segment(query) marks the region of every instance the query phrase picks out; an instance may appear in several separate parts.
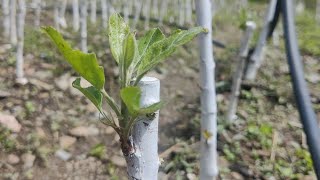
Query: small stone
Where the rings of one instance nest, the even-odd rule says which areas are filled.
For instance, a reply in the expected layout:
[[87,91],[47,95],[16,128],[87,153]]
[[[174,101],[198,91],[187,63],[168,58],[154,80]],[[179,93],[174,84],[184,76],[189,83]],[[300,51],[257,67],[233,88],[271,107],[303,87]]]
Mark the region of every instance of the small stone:
[[112,127],[108,126],[105,128],[105,133],[108,135],[110,135],[114,133],[115,131]]
[[232,176],[234,180],[244,180],[243,176],[237,172],[231,172],[231,176]]
[[60,146],[62,149],[66,149],[70,147],[76,142],[76,138],[69,136],[62,136],[61,138],[60,136],[59,142]]
[[195,174],[191,173],[187,173],[187,176],[188,180],[196,180],[197,178]]
[[46,138],[46,135],[43,129],[38,127],[36,129],[37,134],[39,138],[44,139]]
[[67,73],[58,78],[54,80],[55,84],[59,87],[58,88],[64,91],[68,89],[70,85],[69,86],[70,81],[69,83],[70,75]]
[[66,161],[70,159],[72,156],[70,153],[64,150],[60,149],[61,150],[57,150],[55,153],[55,156],[61,159],[62,160]]
[[7,128],[16,133],[20,132],[21,128],[21,126],[18,122],[14,116],[8,115],[0,114],[0,124]]
[[88,127],[83,126],[79,126],[79,127],[74,128],[69,131],[71,135],[78,137],[81,137],[94,136],[99,134],[99,129],[96,129],[98,128],[92,126]]
[[120,167],[126,167],[126,161],[125,160],[122,156],[116,155],[112,156],[111,159],[112,163]]
[[26,153],[21,156],[22,160],[24,163],[23,167],[24,169],[28,169],[32,167],[34,163],[36,156],[33,155],[29,153]]
[[12,165],[18,164],[20,162],[20,158],[16,155],[13,154],[9,154],[7,158],[7,162]]

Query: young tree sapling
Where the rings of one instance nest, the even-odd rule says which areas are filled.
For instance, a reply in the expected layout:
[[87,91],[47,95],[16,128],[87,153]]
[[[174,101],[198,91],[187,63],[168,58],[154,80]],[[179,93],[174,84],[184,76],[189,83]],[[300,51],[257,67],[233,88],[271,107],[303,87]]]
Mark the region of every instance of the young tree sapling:
[[[189,30],[178,30],[167,38],[158,28],[151,29],[142,37],[137,41],[134,33],[118,14],[114,14],[109,17],[108,32],[109,42],[112,55],[119,67],[120,101],[120,105],[104,90],[105,80],[103,67],[98,65],[97,59],[95,53],[86,53],[73,49],[53,27],[43,27],[43,30],[47,33],[64,57],[78,73],[93,86],[83,88],[80,83],[80,77],[73,82],[73,86],[82,92],[97,108],[102,116],[101,122],[114,128],[120,137],[121,148],[128,165],[128,175],[129,179],[156,179],[159,164],[157,154],[149,152],[142,154],[140,150],[150,148],[143,146],[151,142],[136,142],[140,140],[145,141],[145,137],[141,137],[137,128],[141,130],[139,123],[141,119],[148,119],[151,123],[156,116],[155,112],[163,106],[163,102],[159,101],[156,93],[153,100],[148,102],[144,100],[149,94],[150,90],[148,83],[149,79],[141,81],[145,74],[162,62],[176,50],[178,46],[185,44],[190,41],[198,34],[206,30],[201,27],[196,27]],[[117,117],[116,119],[101,106],[104,99]],[[150,138],[156,139],[157,135],[153,134]],[[151,165],[148,164],[146,159],[151,159]],[[137,143],[144,147],[136,147]],[[158,80],[153,81],[156,85]],[[156,144],[157,140],[152,141]],[[159,91],[154,89],[151,91]],[[143,94],[148,92],[148,95]]]
[[210,180],[215,179],[218,173],[217,154],[217,107],[215,85],[215,64],[213,55],[212,38],[212,17],[211,4],[210,0],[196,0],[196,12],[198,25],[208,29],[208,33],[204,34],[204,33],[199,36],[200,62],[201,98],[201,144],[200,151],[200,180]]

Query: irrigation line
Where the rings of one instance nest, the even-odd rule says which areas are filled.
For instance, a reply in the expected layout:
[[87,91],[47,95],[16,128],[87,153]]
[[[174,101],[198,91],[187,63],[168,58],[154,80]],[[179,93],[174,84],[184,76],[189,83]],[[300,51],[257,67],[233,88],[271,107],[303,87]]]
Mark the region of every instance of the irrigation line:
[[303,66],[297,42],[297,38],[295,29],[294,12],[294,6],[292,0],[281,0],[281,8],[283,15],[283,21],[286,50],[288,62],[291,74],[293,87],[296,100],[299,111],[302,124],[306,135],[309,148],[312,157],[314,169],[316,173],[318,179],[320,179],[320,129],[318,125],[316,115],[313,109],[308,88],[304,78]]

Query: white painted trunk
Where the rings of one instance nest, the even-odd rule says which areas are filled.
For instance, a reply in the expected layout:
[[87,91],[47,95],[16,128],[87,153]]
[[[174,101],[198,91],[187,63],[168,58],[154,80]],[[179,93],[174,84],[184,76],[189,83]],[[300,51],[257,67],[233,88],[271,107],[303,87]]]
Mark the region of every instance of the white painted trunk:
[[87,48],[87,0],[80,0],[80,28],[81,44],[81,49],[83,52],[87,52],[88,51]]
[[255,49],[249,61],[247,69],[245,75],[245,79],[250,80],[251,80],[255,79],[258,69],[261,65],[263,60],[263,53],[264,49],[267,39],[270,24],[274,16],[274,13],[276,8],[277,0],[271,0],[265,19],[265,23],[261,33],[259,37],[259,39]]
[[133,11],[133,6],[134,0],[131,0],[127,2],[128,4],[128,14],[131,15],[132,15]]
[[24,72],[23,68],[24,62],[23,54],[24,38],[24,27],[25,23],[26,7],[25,0],[18,0],[18,5],[17,32],[18,41],[17,43],[16,62],[16,70],[17,82],[23,84],[25,84],[27,81],[25,77],[24,76]]
[[35,14],[34,25],[37,27],[41,26],[40,25],[40,20],[41,14],[42,4],[41,0],[34,0],[35,10]]
[[124,21],[127,23],[129,23],[129,8],[128,3],[124,3],[123,6]]
[[179,0],[179,8],[180,6],[179,11],[179,25],[182,26],[184,25],[185,17],[185,8],[183,8],[184,6],[185,1],[183,0]]
[[67,28],[67,23],[65,17],[66,8],[67,4],[67,0],[63,0],[59,3],[62,3],[60,4],[59,15],[59,23],[62,28]]
[[316,9],[316,19],[318,24],[320,24],[320,0],[317,0]]
[[[130,180],[157,180],[159,164],[160,164],[158,156],[158,127],[159,111],[157,111],[154,116],[153,120],[147,118],[143,118],[134,125],[132,132],[132,136],[131,136],[135,151],[131,155],[125,156],[127,163],[127,168],[128,176]],[[142,92],[141,99],[140,103],[141,107],[146,107],[151,105],[160,101],[160,82],[157,78],[149,77],[143,77],[138,86],[140,87]]]
[[168,2],[167,0],[162,0],[161,5],[161,7],[159,17],[159,25],[162,25],[164,17],[165,17],[167,12]]
[[218,173],[217,156],[217,106],[216,102],[215,79],[214,77],[215,73],[215,64],[213,55],[212,38],[212,19],[211,4],[210,0],[196,0],[196,7],[197,21],[199,26],[205,27],[208,31],[208,33],[203,33],[199,35],[200,63],[200,75],[201,83],[200,81],[201,91],[201,136],[200,169],[200,180],[211,180],[215,179]]
[[193,24],[192,17],[192,4],[191,0],[186,0],[185,5],[185,9],[186,23],[190,24],[191,25]]
[[102,24],[103,28],[107,28],[108,24],[108,7],[107,0],[101,0],[101,4],[102,16]]
[[96,0],[90,0],[90,19],[91,23],[95,24],[96,22]]
[[149,27],[150,16],[151,0],[146,0],[143,8],[145,17],[145,22],[144,20],[145,24],[144,25],[145,29],[148,29]]
[[10,41],[12,45],[16,45],[17,43],[17,37],[16,20],[16,0],[10,0]]
[[2,4],[3,20],[3,26],[4,30],[3,33],[4,37],[9,37],[10,33],[10,13],[9,4],[9,0],[2,0]]
[[56,30],[57,28],[58,32],[60,28],[59,17],[59,4],[60,4],[58,0],[56,2],[55,0],[54,7],[54,24]]
[[227,115],[227,119],[230,123],[236,119],[236,113],[238,102],[238,98],[240,94],[241,85],[246,61],[248,54],[250,42],[253,36],[254,29],[256,28],[256,24],[252,21],[248,21],[246,24],[246,31],[241,41],[240,49],[238,59],[236,70],[233,76],[232,86],[231,93],[228,110]]
[[159,13],[158,8],[158,0],[153,0],[152,5],[152,11],[153,17],[158,18]]
[[142,2],[139,1],[141,0],[135,0],[135,11],[134,18],[132,26],[133,29],[135,29],[140,17],[141,12],[142,8]]
[[76,32],[78,32],[80,24],[79,13],[79,0],[74,0],[72,1],[73,19],[73,30]]

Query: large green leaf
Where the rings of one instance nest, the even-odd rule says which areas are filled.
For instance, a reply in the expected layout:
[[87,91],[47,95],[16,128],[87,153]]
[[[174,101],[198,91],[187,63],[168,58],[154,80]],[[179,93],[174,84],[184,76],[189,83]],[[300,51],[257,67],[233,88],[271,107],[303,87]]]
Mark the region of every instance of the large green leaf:
[[123,43],[124,41],[130,31],[130,30],[129,26],[125,23],[122,17],[118,14],[112,14],[109,19],[108,32],[110,48],[113,56],[115,59],[117,63],[119,63],[121,58],[122,58],[122,53],[123,47],[122,49]]
[[102,101],[102,95],[100,91],[94,87],[92,86],[86,88],[82,88],[80,84],[81,78],[77,78],[74,82],[73,80],[72,86],[82,92],[93,104],[97,107],[99,111],[101,111]]
[[127,107],[130,114],[131,115],[135,117],[139,115],[144,115],[152,113],[160,109],[163,105],[163,103],[161,102],[155,103],[149,106],[144,108],[140,108],[141,89],[138,87],[130,86],[121,90],[120,95],[123,101]]
[[125,70],[127,70],[130,65],[135,57],[137,43],[136,42],[135,35],[133,33],[129,33],[124,41],[123,45],[123,49],[124,65]]
[[164,60],[174,52],[178,46],[185,44],[190,41],[198,34],[202,32],[205,32],[205,29],[201,27],[194,27],[196,28],[192,28],[189,30],[179,30],[177,31],[172,35],[167,38],[165,38],[154,43],[146,50],[145,55],[142,59],[138,69],[138,76],[144,74],[156,66],[156,65]]
[[85,53],[78,50],[72,49],[70,45],[64,40],[62,36],[58,31],[51,27],[42,27],[43,30],[48,34],[51,39],[55,44],[63,55],[64,57],[71,65],[75,70],[77,72],[85,79],[89,82],[96,88],[100,90],[104,87],[105,80],[103,67],[98,65],[98,62],[95,54],[93,53]]

